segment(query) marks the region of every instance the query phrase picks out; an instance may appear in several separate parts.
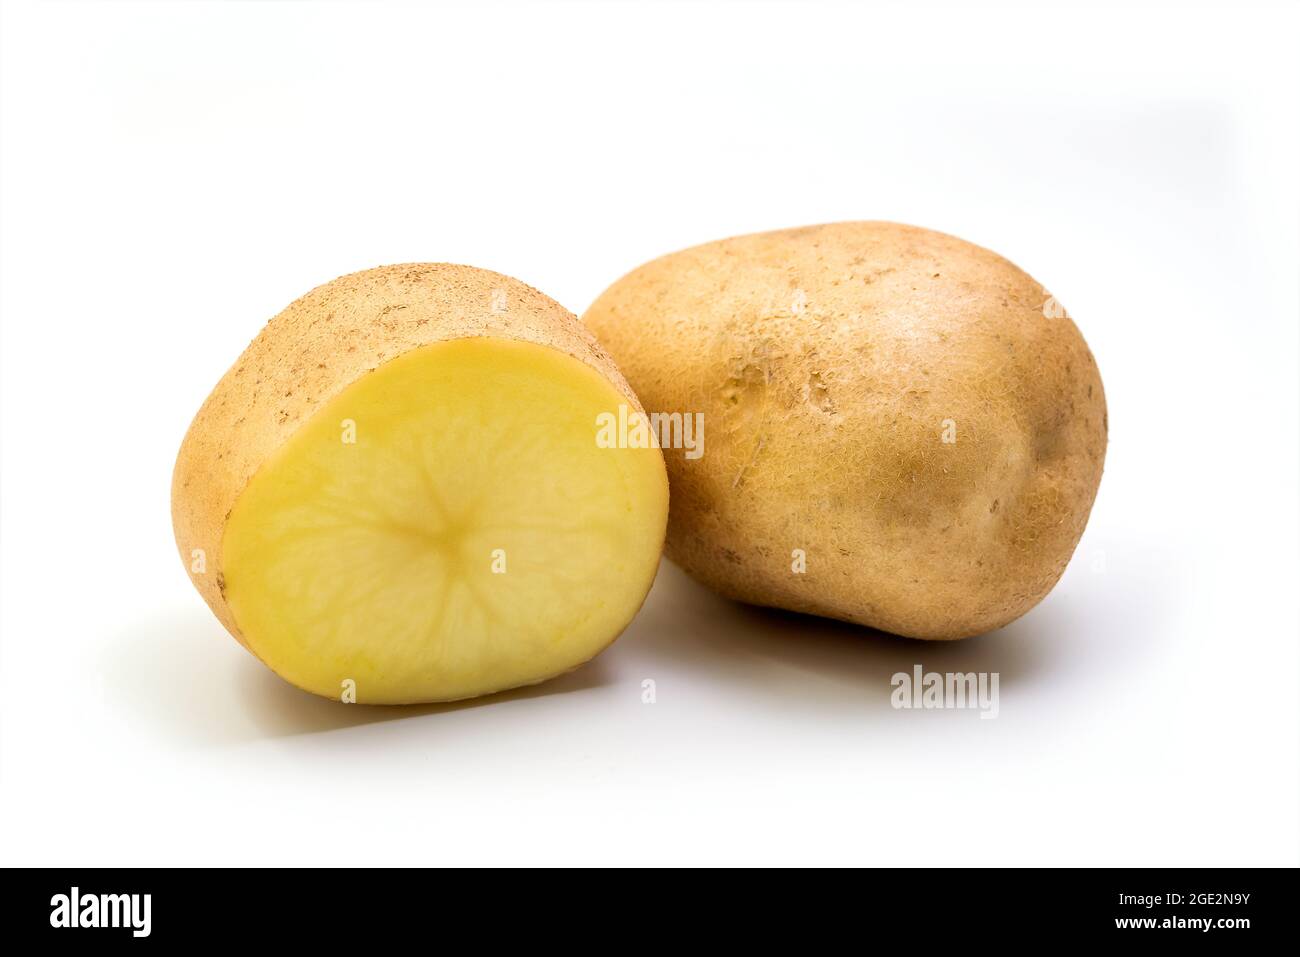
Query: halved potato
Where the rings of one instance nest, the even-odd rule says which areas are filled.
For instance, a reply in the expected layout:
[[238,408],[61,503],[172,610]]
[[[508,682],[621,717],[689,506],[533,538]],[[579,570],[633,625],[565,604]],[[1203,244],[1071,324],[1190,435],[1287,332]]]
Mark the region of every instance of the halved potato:
[[372,704],[454,700],[537,682],[572,669],[605,648],[632,619],[653,582],[665,531],[668,485],[659,449],[603,447],[597,440],[600,417],[642,408],[616,368],[569,312],[536,291],[502,275],[462,266],[409,264],[347,275],[308,294],[271,321],[204,403],[182,446],[172,486],[177,545],[199,591],[231,633],[282,677],[314,693]]

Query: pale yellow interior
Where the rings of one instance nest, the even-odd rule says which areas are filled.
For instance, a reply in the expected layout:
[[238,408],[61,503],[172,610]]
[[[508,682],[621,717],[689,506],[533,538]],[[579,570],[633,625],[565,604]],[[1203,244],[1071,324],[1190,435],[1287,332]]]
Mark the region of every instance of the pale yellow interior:
[[597,419],[628,401],[596,371],[565,354],[532,344],[483,337],[432,344],[387,362],[328,402],[256,473],[232,511],[225,533],[222,556],[226,598],[247,644],[276,672],[300,687],[330,697],[345,697],[350,685],[359,704],[453,700],[532,683],[571,669],[599,652],[627,625],[645,597],[657,568],[667,513],[667,485],[661,454],[656,448],[607,448],[597,443]]

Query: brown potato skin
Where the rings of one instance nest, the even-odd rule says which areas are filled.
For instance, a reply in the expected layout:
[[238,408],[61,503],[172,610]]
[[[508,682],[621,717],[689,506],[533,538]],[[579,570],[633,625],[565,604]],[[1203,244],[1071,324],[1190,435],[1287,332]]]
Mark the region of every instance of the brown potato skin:
[[[227,630],[248,647],[225,600],[221,548],[225,524],[236,501],[257,469],[323,404],[381,364],[416,348],[458,338],[487,337],[526,341],[566,353],[598,371],[627,398],[631,410],[642,411],[636,397],[611,359],[571,312],[537,290],[509,276],[465,265],[417,263],[379,267],[343,276],[308,292],[270,320],[221,380],[199,410],[182,443],[174,469],[171,499],[176,544],[193,584]],[[191,554],[202,548],[207,566],[201,574],[193,571]]]
[[[732,599],[849,621],[916,638],[956,639],[997,629],[1033,608],[1058,581],[1083,531],[1102,473],[1109,424],[1098,366],[1073,322],[1046,304],[1050,293],[1018,267],[986,249],[938,232],[886,222],[846,222],[736,237],[680,251],[641,266],[605,291],[583,317],[627,377],[648,411],[704,412],[705,454],[694,461],[665,448],[671,491],[667,555],[695,578]],[[794,549],[806,552],[806,573],[793,573]],[[956,442],[943,442],[947,419],[954,424]]]

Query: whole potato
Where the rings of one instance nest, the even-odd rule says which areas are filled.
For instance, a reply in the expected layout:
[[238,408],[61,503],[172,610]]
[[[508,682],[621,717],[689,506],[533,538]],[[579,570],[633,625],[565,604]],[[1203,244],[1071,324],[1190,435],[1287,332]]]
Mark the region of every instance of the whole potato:
[[583,316],[650,411],[703,413],[706,439],[702,456],[665,448],[671,491],[667,554],[693,576],[733,599],[851,621],[917,638],[954,639],[1005,626],[1040,601],[1060,577],[1083,531],[1100,481],[1107,438],[1107,411],[1097,366],[1076,326],[1040,284],[1000,255],[931,230],[883,222],[846,222],[736,237],[677,252],[641,266],[606,290]]

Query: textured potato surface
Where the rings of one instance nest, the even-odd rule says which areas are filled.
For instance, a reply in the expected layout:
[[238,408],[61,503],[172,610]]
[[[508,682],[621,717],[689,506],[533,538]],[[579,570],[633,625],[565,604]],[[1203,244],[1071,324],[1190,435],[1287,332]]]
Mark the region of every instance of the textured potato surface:
[[1043,598],[1060,577],[1083,531],[1101,477],[1107,432],[1106,406],[1097,366],[1076,326],[1043,286],[997,254],[945,234],[891,223],[851,222],[743,236],[674,253],[642,266],[605,291],[584,316],[650,411],[704,412],[707,451],[697,461],[665,449],[672,492],[667,554],[690,574],[728,596],[744,601],[847,620],[914,637],[947,639],[975,635],[1009,623]]
[[[658,448],[602,448],[596,441],[598,417],[637,404],[625,382],[571,314],[513,279],[469,267],[417,266],[375,270],[342,278],[308,295],[272,321],[209,398],[182,446],[174,481],[173,508],[179,549],[198,588],[233,634],[280,676],[320,695],[376,704],[454,700],[541,681],[584,663],[616,638],[640,607],[657,571],[667,513],[667,482]],[[197,548],[206,560],[197,571],[191,558]]]

